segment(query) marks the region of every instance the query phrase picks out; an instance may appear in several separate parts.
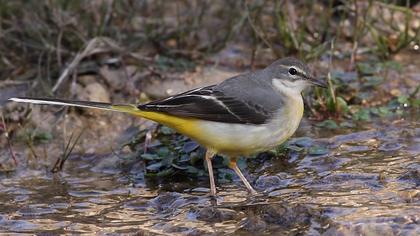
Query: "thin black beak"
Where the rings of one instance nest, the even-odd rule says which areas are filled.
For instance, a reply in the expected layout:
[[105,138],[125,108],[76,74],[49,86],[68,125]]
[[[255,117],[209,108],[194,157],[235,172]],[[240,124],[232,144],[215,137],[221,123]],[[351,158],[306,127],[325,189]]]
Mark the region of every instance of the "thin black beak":
[[327,88],[328,87],[326,82],[322,80],[318,79],[311,77],[313,78],[308,79],[310,80],[308,81],[314,85],[324,88]]

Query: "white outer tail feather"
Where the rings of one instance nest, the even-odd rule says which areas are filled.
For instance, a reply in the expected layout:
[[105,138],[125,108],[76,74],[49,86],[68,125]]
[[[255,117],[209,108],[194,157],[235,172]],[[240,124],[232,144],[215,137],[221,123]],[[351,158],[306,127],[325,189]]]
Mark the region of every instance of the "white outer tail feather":
[[80,101],[69,101],[57,99],[48,99],[28,98],[10,98],[7,100],[22,103],[29,103],[41,105],[53,105],[70,106],[88,108],[93,108],[105,110],[109,110],[111,111],[116,109],[112,109],[111,104],[98,102]]

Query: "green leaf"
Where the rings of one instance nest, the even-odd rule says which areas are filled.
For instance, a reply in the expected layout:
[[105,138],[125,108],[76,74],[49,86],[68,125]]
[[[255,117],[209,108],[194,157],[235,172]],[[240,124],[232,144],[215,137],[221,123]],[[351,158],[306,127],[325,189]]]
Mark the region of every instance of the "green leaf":
[[369,121],[371,120],[370,113],[369,109],[361,108],[363,109],[358,110],[355,114],[354,113],[352,118],[357,121]]
[[341,122],[340,125],[341,128],[354,128],[355,126],[355,124],[351,122],[347,121],[343,121],[345,122]]
[[334,100],[332,96],[328,95],[326,103],[327,103],[326,106],[327,104],[327,108],[330,112],[334,112],[336,111],[335,107],[336,109],[335,105]]
[[390,111],[388,107],[380,107],[378,108],[380,113],[386,115],[390,114]]
[[159,177],[162,177],[171,175],[175,172],[173,168],[167,168],[169,169],[165,169],[157,173],[158,178]]
[[380,85],[384,80],[384,78],[379,76],[367,76],[363,78],[364,81],[363,86],[366,87],[374,87]]
[[364,100],[369,101],[373,99],[373,93],[370,91],[360,91],[356,94],[355,95],[358,99],[363,101]]
[[174,163],[172,163],[172,167],[177,168],[175,169],[186,170],[189,168],[186,166],[181,166]]
[[48,132],[44,132],[40,131],[41,132],[36,132],[34,136],[34,140],[37,141],[41,142],[42,143],[48,143],[51,139],[52,141],[53,137],[52,134]]
[[160,129],[160,131],[162,134],[169,135],[174,133],[176,132],[172,129],[166,126],[162,126]]
[[304,149],[305,148],[294,145],[288,145],[287,148],[288,149],[293,151],[300,152],[304,150]]
[[289,143],[294,144],[300,147],[308,147],[312,145],[313,144],[313,140],[311,138],[307,137],[301,137],[299,138],[294,139]]
[[317,145],[310,147],[308,151],[308,154],[313,155],[324,155],[329,153],[329,150],[325,147]]
[[336,99],[338,110],[338,112],[343,113],[347,113],[349,112],[349,108],[347,102],[341,97],[337,97]]
[[336,71],[332,71],[331,76],[334,81],[339,80],[340,82],[345,84],[357,81],[357,73],[353,71],[351,72]]
[[288,150],[288,145],[293,145],[288,142],[287,143],[283,143],[275,147],[268,152],[271,152],[273,155],[278,156],[279,156],[283,154],[286,154]]
[[382,107],[375,108],[371,108],[371,111],[372,113],[381,117],[385,117],[390,115],[392,114],[389,108],[387,107],[382,106]]
[[397,100],[400,104],[408,104],[409,102],[409,97],[404,95],[402,95],[398,97]]
[[197,174],[199,173],[199,169],[193,166],[187,166],[186,172],[192,174]]
[[199,144],[197,142],[193,141],[187,141],[189,142],[185,142],[182,149],[184,153],[189,153],[195,150],[199,147]]
[[145,154],[141,154],[141,157],[145,160],[158,160],[163,158],[161,157],[156,154],[144,153]]
[[178,163],[187,162],[188,162],[192,159],[191,158],[189,155],[185,154],[183,156],[182,154],[178,160]]
[[357,65],[357,69],[360,74],[365,75],[372,75],[378,72],[377,68],[374,66],[368,63],[358,63]]
[[237,162],[238,167],[242,170],[247,168],[247,164],[246,159],[241,157],[241,158],[238,159]]
[[159,171],[162,166],[162,162],[156,162],[158,163],[154,163],[152,164],[147,166],[146,169],[150,171],[156,172]]
[[401,72],[403,68],[401,64],[402,63],[400,63],[396,61],[387,61],[383,63],[382,62],[382,67],[385,68],[386,68],[398,71],[399,72]]
[[420,107],[420,99],[412,99],[411,101],[411,105],[415,108],[416,108]]
[[170,155],[171,154],[169,148],[165,146],[161,147],[156,151],[159,156],[162,157],[166,157]]
[[222,183],[231,182],[233,180],[233,176],[230,169],[223,168],[219,168],[221,169],[218,169],[218,173],[217,177],[218,181]]
[[316,126],[325,128],[330,129],[337,129],[338,127],[337,123],[335,121],[331,120],[325,120],[317,124],[316,125]]

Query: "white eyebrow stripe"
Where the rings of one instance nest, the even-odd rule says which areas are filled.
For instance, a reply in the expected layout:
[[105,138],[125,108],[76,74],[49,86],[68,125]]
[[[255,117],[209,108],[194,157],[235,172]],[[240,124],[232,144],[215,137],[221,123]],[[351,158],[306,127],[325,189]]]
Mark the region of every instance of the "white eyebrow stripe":
[[283,65],[279,65],[282,67],[288,69],[292,67],[296,69],[299,73],[305,76],[308,76],[306,72],[300,68],[296,66],[291,65],[289,66]]
[[298,67],[294,67],[296,66],[293,67],[300,73],[305,76],[307,76],[306,72],[302,70]]

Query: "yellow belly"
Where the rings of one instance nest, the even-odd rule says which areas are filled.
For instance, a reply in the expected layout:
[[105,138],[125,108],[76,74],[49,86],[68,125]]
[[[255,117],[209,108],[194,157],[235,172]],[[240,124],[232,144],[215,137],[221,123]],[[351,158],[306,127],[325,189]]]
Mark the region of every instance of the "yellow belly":
[[[135,115],[154,121],[174,129],[180,133],[197,140],[200,137],[204,137],[205,135],[198,125],[198,123],[201,121],[193,118],[187,118],[174,116],[163,113],[156,112],[138,111]],[[202,144],[205,146],[207,145]]]
[[243,124],[227,124],[218,122],[198,120],[199,119],[179,117],[157,112],[137,111],[131,113],[138,116],[155,121],[172,128],[196,141],[205,147],[217,153],[221,153],[231,155],[246,155],[261,151],[267,150],[281,144],[293,135],[299,124],[303,114],[303,102],[300,100],[290,104],[277,114],[269,123],[261,125]]

